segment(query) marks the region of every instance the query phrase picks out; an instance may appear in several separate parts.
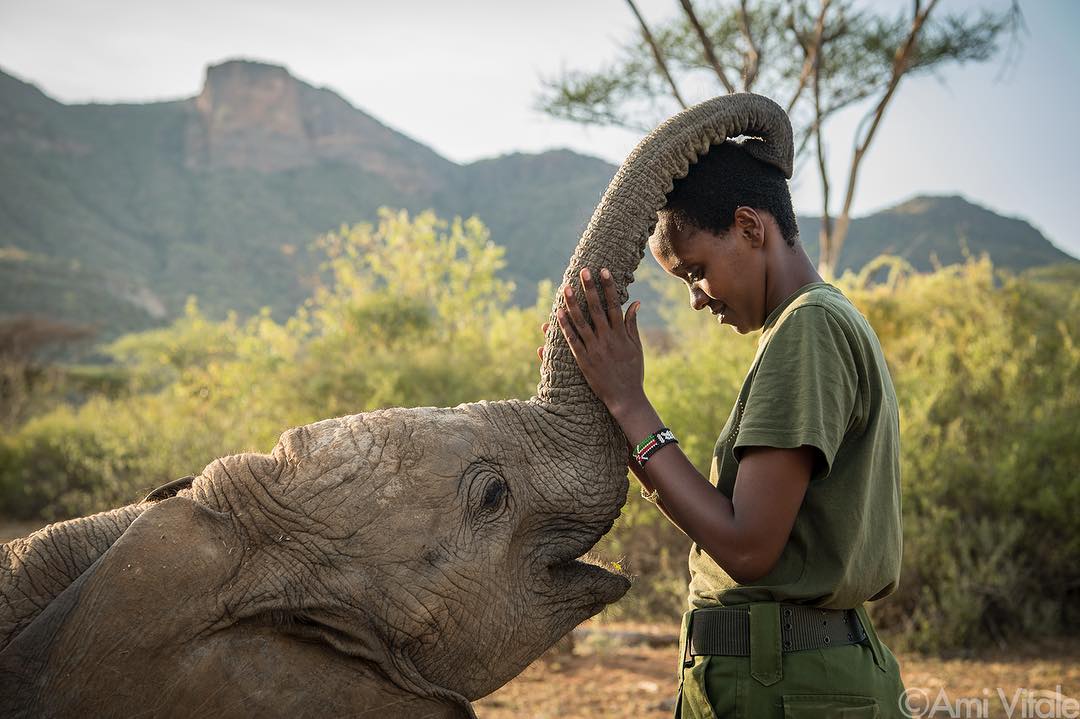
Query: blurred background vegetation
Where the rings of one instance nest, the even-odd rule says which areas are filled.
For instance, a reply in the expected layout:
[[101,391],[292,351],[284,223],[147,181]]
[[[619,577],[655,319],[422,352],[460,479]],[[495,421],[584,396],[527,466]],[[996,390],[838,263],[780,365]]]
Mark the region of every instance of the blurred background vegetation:
[[[441,220],[434,213],[382,210],[376,223],[348,226],[318,239],[319,279],[310,297],[283,321],[266,310],[248,318],[211,319],[191,297],[183,315],[165,327],[125,335],[103,348],[113,364],[76,366],[50,362],[50,350],[83,338],[76,327],[9,319],[0,324],[0,515],[10,519],[52,521],[128,503],[168,480],[199,471],[214,457],[245,451],[269,451],[282,431],[297,424],[389,406],[449,405],[476,400],[531,396],[539,375],[534,351],[554,288],[542,283],[535,306],[514,305],[515,287],[503,276],[504,253],[477,218]],[[1080,262],[1016,272],[995,269],[985,256],[918,274],[903,259],[881,257],[835,281],[878,331],[897,388],[902,422],[905,553],[900,589],[872,610],[900,647],[936,650],[1006,641],[1012,634],[1050,634],[1080,626],[1080,528],[1075,519],[1080,497],[1080,441]],[[741,337],[688,310],[680,284],[663,280],[648,262],[637,276],[654,287],[663,321],[646,333],[647,390],[693,461],[703,470],[753,355],[757,336]],[[608,618],[669,621],[685,608],[687,540],[632,488],[623,516],[604,542],[638,578],[627,599],[608,610]]]

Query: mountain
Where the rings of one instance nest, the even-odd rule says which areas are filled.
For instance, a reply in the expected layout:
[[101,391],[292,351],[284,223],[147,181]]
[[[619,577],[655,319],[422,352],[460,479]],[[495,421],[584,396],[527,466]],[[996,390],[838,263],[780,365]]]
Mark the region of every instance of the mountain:
[[[840,269],[858,269],[880,254],[898,255],[908,260],[919,271],[930,271],[936,262],[944,265],[962,262],[967,254],[976,255],[987,253],[998,266],[1016,271],[1075,259],[1055,246],[1035,228],[1024,220],[1005,217],[958,196],[917,196],[893,207],[865,217],[853,219],[840,258]],[[816,258],[819,246],[820,217],[799,217],[800,236],[810,256]]]
[[291,312],[311,291],[307,282],[317,263],[305,250],[317,235],[349,223],[372,219],[380,205],[417,211],[431,207],[444,216],[479,214],[508,253],[509,273],[527,298],[539,280],[558,273],[614,170],[610,164],[564,151],[504,157],[461,166],[391,129],[336,95],[293,78],[284,68],[244,60],[209,67],[199,96],[167,103],[64,106],[18,78],[0,74],[0,314],[35,312],[102,324],[108,335],[156,324],[181,310],[188,294],[197,294],[202,307],[217,316],[232,308],[246,314],[268,305],[280,316]]
[[605,161],[564,150],[555,150],[536,155],[516,153],[476,162],[462,167],[459,203],[452,212],[479,216],[491,230],[494,241],[507,248],[507,272],[526,293],[527,302],[533,299],[537,282],[544,279],[560,280],[570,255],[617,168]]
[[[417,211],[431,207],[444,217],[478,215],[486,222],[495,241],[507,248],[507,275],[517,283],[520,301],[530,301],[537,281],[558,278],[572,249],[616,167],[569,151],[508,155],[459,166],[384,124],[329,90],[305,83],[278,66],[237,59],[207,68],[203,90],[194,98],[144,104],[63,105],[29,84],[0,71],[0,316],[31,312],[100,326],[103,340],[126,331],[157,325],[180,312],[188,295],[195,294],[205,311],[217,317],[232,309],[245,315],[267,305],[281,318],[307,297],[318,260],[306,251],[315,236],[349,223],[372,219],[380,205]],[[961,237],[974,254],[987,249],[998,264],[1015,269],[1068,259],[1026,222],[1004,218],[957,198],[916,198],[893,209],[854,221],[841,262],[858,266],[882,250],[904,253],[920,268],[929,267],[931,253],[944,263],[960,258]],[[816,244],[816,219],[799,221],[808,245]]]

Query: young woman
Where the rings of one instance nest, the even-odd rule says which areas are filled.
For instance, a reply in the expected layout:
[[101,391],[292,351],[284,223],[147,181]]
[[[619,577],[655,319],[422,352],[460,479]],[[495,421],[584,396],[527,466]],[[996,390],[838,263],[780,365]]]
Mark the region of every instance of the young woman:
[[[643,356],[636,321],[639,302],[620,313],[609,271],[581,271],[591,325],[568,286],[568,309],[556,317],[585,377],[634,447],[629,462],[646,496],[691,539],[689,611],[683,619],[680,691],[676,717],[900,717],[903,686],[895,657],[877,637],[862,604],[889,595],[897,586],[901,556],[899,421],[895,393],[877,337],[865,318],[837,288],[822,280],[801,245],[786,179],[778,169],[754,158],[742,145],[729,141],[713,147],[670,192],[649,246],[663,270],[687,283],[692,310],[706,310],[741,334],[762,330],[758,350],[725,427],[720,431],[708,479],[691,464],[643,391]],[[604,291],[610,312],[603,311],[599,293]]]

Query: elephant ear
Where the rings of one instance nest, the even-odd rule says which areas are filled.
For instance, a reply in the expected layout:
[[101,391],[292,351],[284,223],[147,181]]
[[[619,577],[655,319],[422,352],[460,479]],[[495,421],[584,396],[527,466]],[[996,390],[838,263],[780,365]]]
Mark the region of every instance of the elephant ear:
[[117,607],[124,607],[130,620],[122,620],[144,634],[156,634],[162,631],[181,632],[186,618],[205,621],[212,610],[223,582],[237,567],[243,554],[240,539],[230,518],[184,497],[176,496],[159,502],[140,516],[84,576],[86,580],[75,616],[78,624],[89,622],[91,627],[117,621]]
[[243,552],[232,522],[226,515],[214,512],[182,496],[165,499],[141,514],[99,559],[53,601],[0,655],[0,675],[18,675],[48,681],[47,674],[69,663],[51,655],[77,645],[80,649],[79,667],[95,667],[98,661],[122,655],[152,657],[177,637],[190,636],[193,625],[203,629],[220,616],[219,592],[237,567]]

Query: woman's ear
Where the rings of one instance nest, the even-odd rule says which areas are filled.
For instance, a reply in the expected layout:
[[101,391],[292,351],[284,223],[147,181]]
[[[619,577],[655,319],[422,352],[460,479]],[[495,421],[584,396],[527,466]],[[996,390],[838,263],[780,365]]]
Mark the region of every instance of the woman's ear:
[[739,206],[735,212],[734,225],[740,237],[749,242],[751,248],[757,248],[763,245],[765,241],[765,224],[763,216],[753,208],[745,206]]

